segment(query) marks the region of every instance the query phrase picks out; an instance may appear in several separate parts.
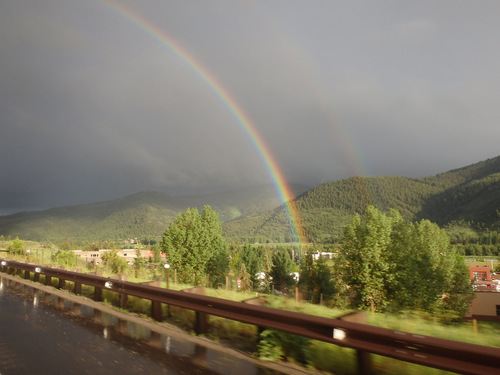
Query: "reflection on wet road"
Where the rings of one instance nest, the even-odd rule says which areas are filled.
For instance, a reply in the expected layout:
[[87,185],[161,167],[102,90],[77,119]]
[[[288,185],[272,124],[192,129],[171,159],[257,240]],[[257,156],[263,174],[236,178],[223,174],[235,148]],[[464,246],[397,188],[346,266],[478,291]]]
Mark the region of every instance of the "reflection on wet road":
[[[100,325],[91,317],[95,312],[85,306],[64,306],[68,309],[79,309],[78,314],[63,314],[54,306],[50,304],[51,296],[25,286],[18,288],[7,287],[6,282],[0,276],[0,375],[57,374],[171,374],[223,374],[236,372],[241,375],[274,374],[269,370],[260,368],[243,360],[226,356],[222,353],[168,336],[158,335],[154,339],[158,341],[159,351],[144,343],[143,337],[151,338],[151,333],[147,328],[128,322],[121,322],[114,316],[102,313],[99,318]],[[125,329],[130,337],[123,335],[118,331]]]

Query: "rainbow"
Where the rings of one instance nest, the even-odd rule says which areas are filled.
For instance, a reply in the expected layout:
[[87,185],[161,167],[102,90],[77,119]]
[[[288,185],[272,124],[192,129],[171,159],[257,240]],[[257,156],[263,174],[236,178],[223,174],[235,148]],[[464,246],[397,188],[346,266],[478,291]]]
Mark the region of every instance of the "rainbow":
[[260,134],[255,126],[237,102],[217,79],[196,59],[170,37],[166,32],[146,18],[124,5],[112,0],[100,0],[99,2],[109,9],[118,14],[141,29],[169,50],[205,83],[210,89],[221,101],[233,116],[241,128],[246,134],[251,141],[259,156],[263,162],[279,196],[281,201],[285,204],[288,214],[294,237],[298,238],[300,245],[306,242],[304,229],[299,216],[298,210],[293,200],[294,196],[277,162]]

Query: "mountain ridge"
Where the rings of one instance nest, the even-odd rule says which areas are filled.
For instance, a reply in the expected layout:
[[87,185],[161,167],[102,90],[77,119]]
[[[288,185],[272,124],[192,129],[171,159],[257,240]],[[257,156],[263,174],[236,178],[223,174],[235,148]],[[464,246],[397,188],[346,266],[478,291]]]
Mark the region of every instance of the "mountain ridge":
[[[429,177],[415,178],[396,176],[372,176],[362,177],[356,176],[340,180],[327,182],[305,192],[294,199],[309,242],[335,242],[341,234],[342,229],[352,218],[356,214],[362,214],[368,205],[372,205],[383,211],[394,209],[398,210],[406,220],[412,221],[424,219],[428,219],[443,226],[460,221],[482,223],[488,226],[500,226],[500,156]],[[272,237],[276,240],[293,237],[286,212],[287,208],[283,206],[277,208],[271,213],[266,213],[259,219],[244,219],[226,223],[225,228],[228,235],[235,234],[242,240],[247,240]]]
[[[94,203],[52,208],[39,211],[14,213],[9,215],[0,216],[0,234],[6,236],[17,236],[28,239],[37,240],[60,240],[64,239],[81,240],[112,240],[131,238],[148,238],[160,236],[169,224],[181,212],[189,208],[195,208],[202,209],[204,205],[209,205],[216,210],[223,221],[231,220],[243,215],[252,216],[276,207],[281,203],[273,185],[258,186],[202,195],[173,195],[162,192],[139,192],[117,199]],[[298,194],[308,188],[295,184],[291,189]]]
[[[280,202],[274,186],[270,185],[260,186],[210,194],[177,196],[159,192],[140,192],[115,200],[75,206],[52,208],[48,210],[13,214],[0,217],[0,234],[35,240],[55,239],[98,240],[114,240],[130,238],[158,238],[179,213],[190,207],[201,209],[207,204],[217,211],[223,223],[224,233],[229,240],[249,242],[292,242],[298,240],[290,224],[287,205]],[[412,221],[428,219],[442,226],[455,222],[469,222],[482,223],[487,226],[500,227],[500,156],[428,177],[414,178],[399,176],[356,176],[324,183],[312,188],[294,186],[294,204],[305,230],[308,241],[325,243],[337,241],[343,228],[355,214],[362,214],[369,204],[385,211],[396,208],[406,220]]]

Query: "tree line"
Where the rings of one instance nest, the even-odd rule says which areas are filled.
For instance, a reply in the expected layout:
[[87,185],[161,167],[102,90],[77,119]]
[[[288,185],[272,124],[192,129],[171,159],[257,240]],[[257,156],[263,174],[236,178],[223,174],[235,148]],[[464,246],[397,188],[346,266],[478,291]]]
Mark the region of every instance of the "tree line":
[[177,269],[180,281],[197,284],[208,278],[213,287],[222,286],[230,270],[238,277],[242,291],[260,290],[267,291],[273,290],[288,294],[298,289],[304,297],[314,303],[324,302],[326,295],[331,305],[345,305],[346,301],[354,308],[371,309],[379,311],[398,311],[408,309],[419,309],[427,311],[447,311],[459,315],[464,313],[473,295],[467,268],[463,259],[452,244],[446,232],[430,221],[408,222],[396,209],[385,213],[370,205],[363,216],[358,214],[344,228],[333,261],[318,255],[321,249],[312,245],[299,257],[287,248],[279,246],[275,248],[247,245],[230,247],[223,236],[220,222],[216,214],[208,205],[200,212],[196,209],[190,209],[179,215],[165,231],[161,246],[171,266]]
[[405,221],[397,211],[393,210],[386,214],[370,206],[363,217],[356,215],[353,220],[344,230],[339,265],[344,283],[349,287],[348,292],[357,306],[383,311],[387,310],[418,309],[433,311],[437,309],[456,312],[460,314],[465,313],[473,295],[467,267],[463,259],[451,245],[448,234],[437,225],[427,220],[413,223]]

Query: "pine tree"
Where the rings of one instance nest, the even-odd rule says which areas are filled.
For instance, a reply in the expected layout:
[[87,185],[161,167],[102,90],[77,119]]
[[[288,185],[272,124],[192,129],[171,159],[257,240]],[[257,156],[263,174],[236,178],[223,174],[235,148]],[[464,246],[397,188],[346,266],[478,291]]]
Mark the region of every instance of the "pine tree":
[[283,293],[288,293],[290,288],[294,285],[294,281],[292,273],[294,270],[294,265],[288,251],[285,249],[281,248],[276,250],[273,254],[272,259],[273,264],[271,272],[272,281],[276,288]]
[[242,264],[241,267],[239,275],[240,283],[240,290],[243,292],[251,291],[253,288],[253,283],[250,277],[250,275],[247,271],[245,264]]
[[139,278],[145,269],[147,262],[145,258],[141,256],[141,252],[138,248],[135,251],[136,258],[135,256],[133,268],[134,268],[134,274],[136,278]]

